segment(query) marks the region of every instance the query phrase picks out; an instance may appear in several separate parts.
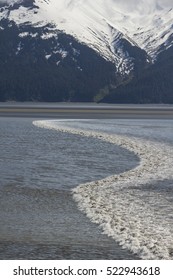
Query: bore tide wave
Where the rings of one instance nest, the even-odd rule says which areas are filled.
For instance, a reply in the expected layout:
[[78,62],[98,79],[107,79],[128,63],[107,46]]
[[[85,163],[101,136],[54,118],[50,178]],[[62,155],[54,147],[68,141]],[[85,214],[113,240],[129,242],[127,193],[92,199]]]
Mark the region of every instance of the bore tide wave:
[[[169,196],[169,192],[162,191],[166,180],[173,180],[173,174],[172,170],[173,162],[173,149],[171,145],[143,139],[136,137],[117,134],[109,134],[102,132],[84,130],[68,127],[68,121],[34,121],[33,124],[42,128],[51,129],[76,134],[87,137],[93,137],[118,145],[135,153],[140,159],[139,165],[135,168],[118,175],[113,175],[104,179],[79,185],[72,190],[73,198],[77,202],[79,209],[86,213],[87,217],[102,228],[103,232],[114,239],[122,246],[130,250],[143,259],[173,259],[173,230],[172,226],[173,218],[172,214],[173,210],[173,204]],[[157,183],[159,187],[157,190]]]

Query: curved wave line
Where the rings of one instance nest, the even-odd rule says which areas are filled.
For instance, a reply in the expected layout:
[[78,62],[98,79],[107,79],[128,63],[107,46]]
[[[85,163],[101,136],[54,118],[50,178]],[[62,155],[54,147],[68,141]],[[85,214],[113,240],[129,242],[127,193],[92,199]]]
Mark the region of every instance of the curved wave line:
[[69,128],[67,124],[60,121],[34,121],[33,124],[42,128],[53,129],[74,134],[97,138],[120,146],[134,152],[140,159],[140,164],[135,168],[121,174],[110,176],[104,179],[88,183],[82,184],[73,189],[73,197],[78,204],[79,209],[85,212],[91,221],[100,225],[104,232],[120,243],[119,244],[137,254],[144,259],[172,259],[173,243],[172,239],[173,233],[171,228],[170,219],[166,219],[161,216],[162,212],[156,213],[156,206],[160,204],[164,205],[168,202],[166,198],[152,194],[144,199],[145,195],[142,190],[138,191],[140,187],[153,182],[157,180],[172,179],[173,175],[172,169],[173,163],[173,150],[171,146],[163,143],[159,143],[135,137],[130,137],[122,135],[109,135],[105,133],[97,132],[93,131]]

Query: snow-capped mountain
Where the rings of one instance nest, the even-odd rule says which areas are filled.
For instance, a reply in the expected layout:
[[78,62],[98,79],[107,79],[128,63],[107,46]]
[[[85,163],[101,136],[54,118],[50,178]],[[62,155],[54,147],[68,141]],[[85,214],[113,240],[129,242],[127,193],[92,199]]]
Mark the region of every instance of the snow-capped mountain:
[[[146,51],[148,55],[155,58],[160,51],[164,48],[168,48],[173,42],[172,36],[173,30],[173,9],[168,6],[164,7],[159,6],[146,8],[148,5],[143,5],[141,0],[140,9],[137,8],[133,10],[125,8],[118,4],[121,1],[109,0],[39,0],[32,1],[26,0],[13,0],[8,2],[11,6],[11,11],[8,6],[1,11],[1,18],[5,17],[15,22],[19,25],[29,23],[35,26],[44,26],[48,23],[53,23],[58,30],[62,30],[66,33],[72,35],[80,41],[91,47],[98,52],[104,57],[110,60],[115,61],[119,60],[119,57],[124,59],[124,53],[121,57],[121,53],[115,51],[118,49],[117,42],[117,36],[122,37],[129,41],[133,45],[138,46]],[[55,32],[53,32],[48,34],[48,36],[55,36]],[[16,3],[20,5],[13,5]]]
[[[142,71],[149,65],[156,62],[159,55],[173,46],[173,4],[172,0],[125,0],[123,1],[117,0],[19,0],[0,0],[0,31],[4,31],[8,26],[8,30],[15,24],[16,36],[14,48],[17,57],[26,49],[26,42],[32,41],[32,46],[36,46],[39,40],[39,46],[42,44],[44,58],[48,61],[53,61],[57,68],[58,68],[70,58],[78,72],[85,71],[85,66],[81,62],[81,55],[80,44],[94,51],[97,56],[110,63],[115,67],[114,71],[116,75],[115,79],[110,81],[109,85],[113,83],[115,87],[118,83],[119,77],[129,77]],[[66,41],[62,40],[62,34],[68,38]],[[73,46],[77,41],[78,47]]]

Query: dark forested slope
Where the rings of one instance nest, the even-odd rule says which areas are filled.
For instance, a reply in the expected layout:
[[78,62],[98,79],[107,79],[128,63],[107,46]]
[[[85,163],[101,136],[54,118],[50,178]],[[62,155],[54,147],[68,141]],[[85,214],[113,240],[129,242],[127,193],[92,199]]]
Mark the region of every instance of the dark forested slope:
[[173,47],[170,47],[168,50],[163,52],[159,55],[155,64],[149,67],[142,72],[139,76],[135,76],[131,81],[126,84],[120,86],[110,92],[110,95],[102,99],[102,102],[115,103],[173,103]]

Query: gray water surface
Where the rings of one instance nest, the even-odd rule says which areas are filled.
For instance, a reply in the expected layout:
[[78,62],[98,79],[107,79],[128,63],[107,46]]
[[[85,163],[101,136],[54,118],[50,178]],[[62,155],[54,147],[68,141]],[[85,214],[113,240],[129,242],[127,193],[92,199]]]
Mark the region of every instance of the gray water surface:
[[122,249],[115,241],[103,234],[98,226],[90,222],[83,213],[80,212],[72,198],[71,189],[79,184],[96,180],[131,169],[138,165],[139,161],[138,157],[129,151],[97,139],[84,137],[76,135],[38,128],[32,125],[32,119],[10,118],[0,118],[0,179],[0,259],[131,259],[138,258],[126,250]]

